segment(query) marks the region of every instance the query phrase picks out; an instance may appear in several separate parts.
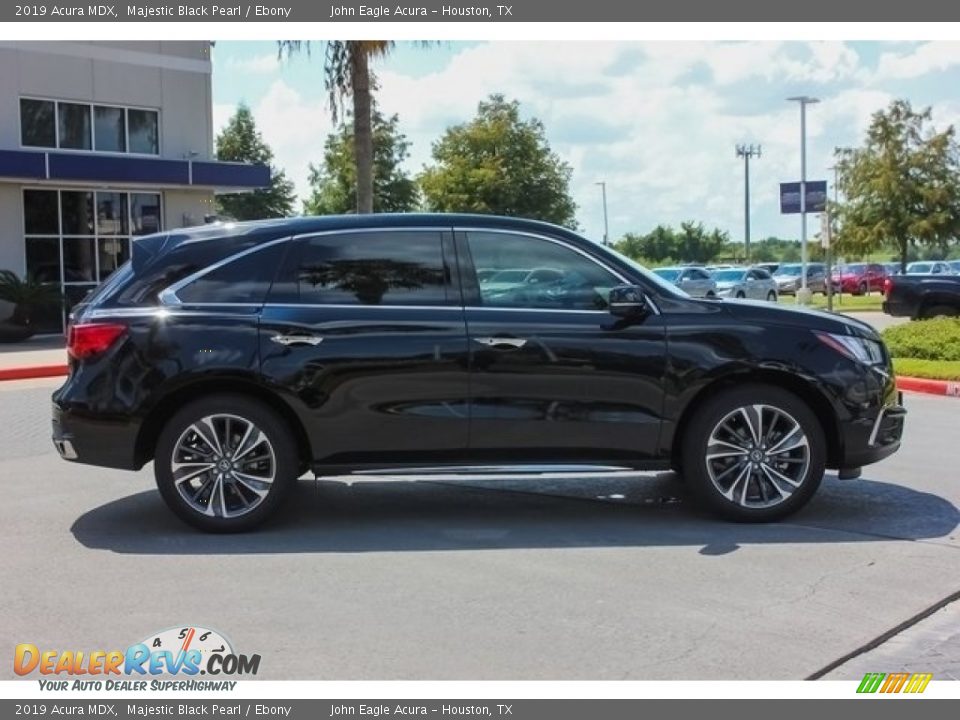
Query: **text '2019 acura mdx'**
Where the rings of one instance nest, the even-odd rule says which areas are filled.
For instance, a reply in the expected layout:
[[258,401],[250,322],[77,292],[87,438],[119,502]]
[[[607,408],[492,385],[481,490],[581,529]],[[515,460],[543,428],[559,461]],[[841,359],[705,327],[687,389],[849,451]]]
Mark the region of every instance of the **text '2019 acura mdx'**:
[[75,310],[68,331],[70,376],[53,397],[53,440],[64,459],[134,471],[153,459],[158,491],[178,517],[207,531],[249,529],[271,514],[304,471],[327,475],[377,469],[568,465],[678,471],[699,503],[732,520],[763,521],[781,518],[808,502],[828,467],[848,476],[898,450],[904,418],[887,351],[872,327],[840,316],[745,301],[695,299],[625,258],[562,228],[533,221],[483,216],[414,214],[303,218],[208,226],[143,237],[135,242],[131,260]]

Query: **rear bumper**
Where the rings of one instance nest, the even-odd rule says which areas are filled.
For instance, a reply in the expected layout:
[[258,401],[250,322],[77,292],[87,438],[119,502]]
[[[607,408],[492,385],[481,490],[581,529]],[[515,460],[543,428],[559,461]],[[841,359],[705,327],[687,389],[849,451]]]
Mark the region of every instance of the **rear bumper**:
[[69,411],[54,403],[52,407],[52,441],[60,456],[65,460],[104,467],[129,470],[137,470],[142,465],[136,462],[136,450],[137,428],[128,420],[116,421],[88,418],[79,413]]

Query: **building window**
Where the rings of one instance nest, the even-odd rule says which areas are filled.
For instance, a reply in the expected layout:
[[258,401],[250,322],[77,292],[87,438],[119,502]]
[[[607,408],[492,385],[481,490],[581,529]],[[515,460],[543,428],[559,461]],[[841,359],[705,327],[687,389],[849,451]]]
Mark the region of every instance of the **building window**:
[[126,115],[123,108],[94,106],[94,114],[95,145],[98,151],[126,152]]
[[154,110],[26,98],[20,98],[21,142],[22,146],[105,152],[159,155],[159,112]]
[[70,309],[130,258],[132,237],[161,230],[161,195],[157,193],[111,191],[24,189],[23,193],[26,265],[27,273],[42,281],[59,285],[65,297],[65,307],[36,319],[39,331],[62,332],[65,317]]
[[146,154],[158,154],[158,113],[154,111],[129,109],[127,112],[129,124],[129,138],[130,152]]
[[21,128],[21,143],[26,146],[56,147],[56,132],[55,103],[51,101],[24,99],[20,99]]

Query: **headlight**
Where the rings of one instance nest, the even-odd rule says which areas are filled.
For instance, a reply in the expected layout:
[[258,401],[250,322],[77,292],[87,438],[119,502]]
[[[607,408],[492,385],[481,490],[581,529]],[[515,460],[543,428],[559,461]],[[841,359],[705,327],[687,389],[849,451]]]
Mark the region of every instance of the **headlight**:
[[833,349],[849,358],[867,365],[884,365],[884,355],[881,343],[876,341],[855,336],[818,332],[814,332],[819,340]]

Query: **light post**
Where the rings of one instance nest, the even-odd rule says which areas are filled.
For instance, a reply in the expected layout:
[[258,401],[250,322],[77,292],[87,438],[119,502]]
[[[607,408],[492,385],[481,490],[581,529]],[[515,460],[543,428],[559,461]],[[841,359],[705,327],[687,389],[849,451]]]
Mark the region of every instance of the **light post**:
[[810,301],[811,294],[807,286],[807,272],[808,258],[807,235],[806,198],[806,106],[818,103],[820,99],[810,96],[794,96],[786,99],[791,102],[798,102],[800,107],[801,159],[800,202],[801,224],[801,286],[797,293],[797,303],[806,304]]
[[603,212],[604,220],[604,225],[603,246],[609,246],[609,236],[608,213],[607,206],[606,183],[605,181],[596,182],[595,184],[600,186],[602,191]]
[[744,245],[745,259],[749,264],[750,254],[750,242],[751,238],[750,223],[750,182],[749,167],[750,159],[754,157],[761,158],[761,146],[757,146],[740,144],[736,146],[736,153],[737,157],[743,157],[744,161]]

